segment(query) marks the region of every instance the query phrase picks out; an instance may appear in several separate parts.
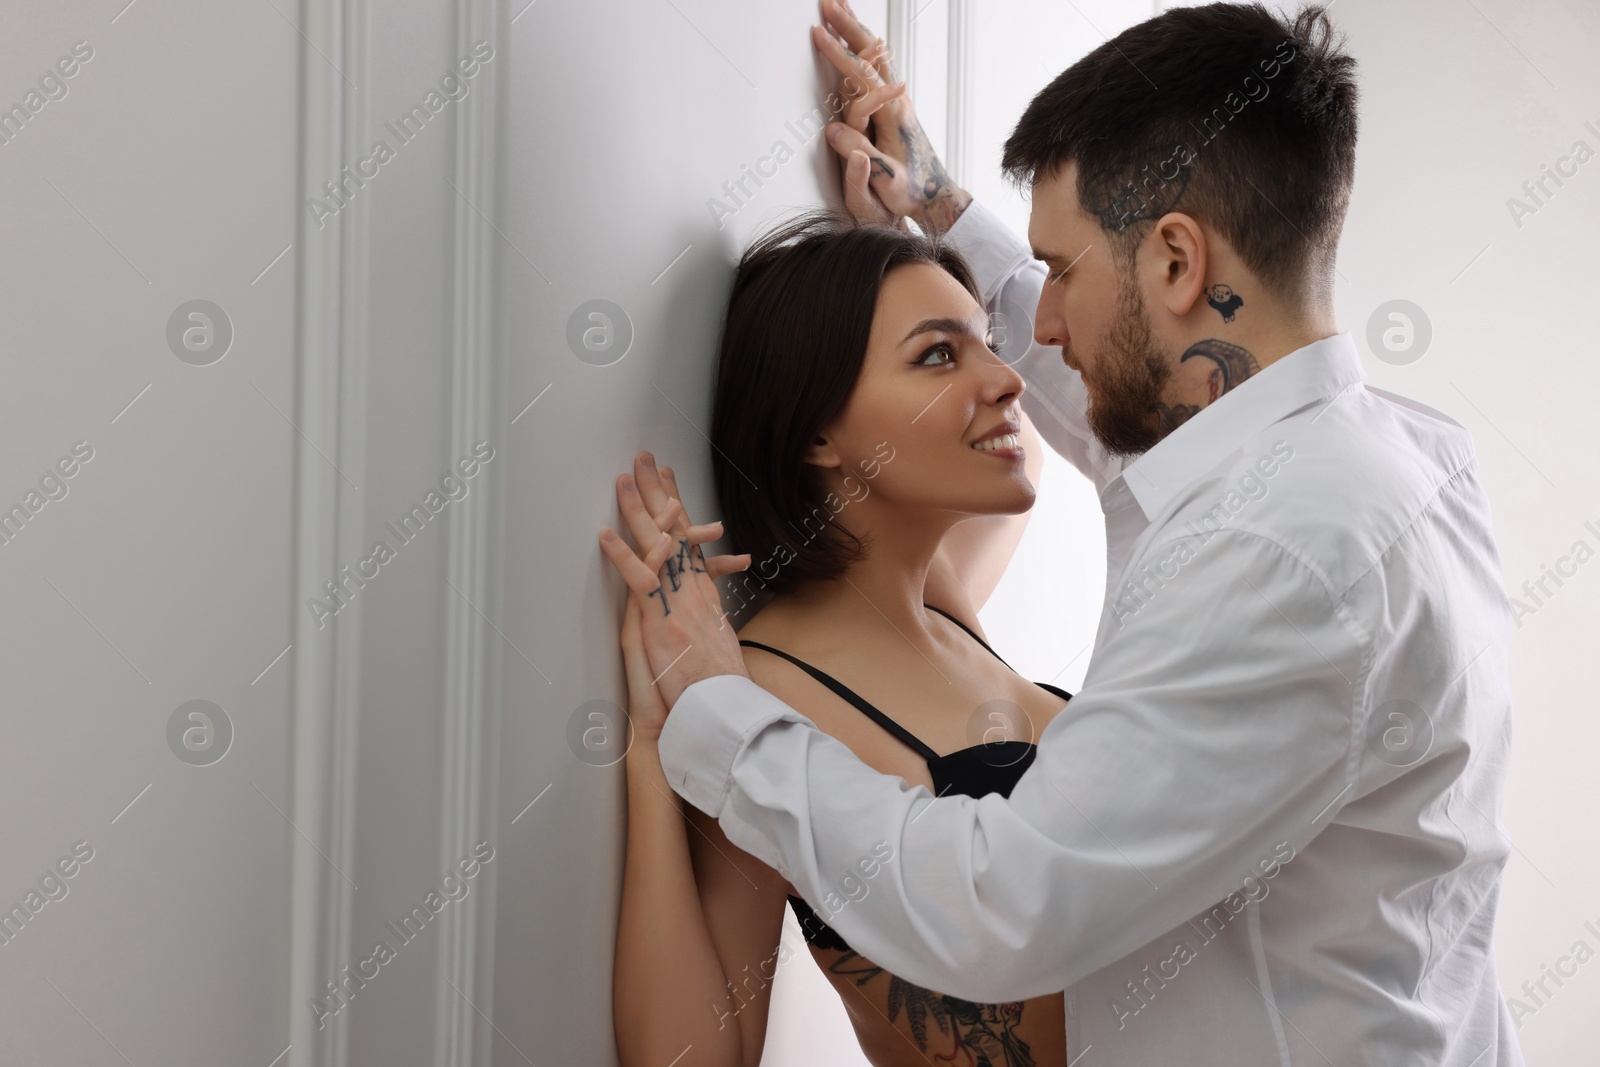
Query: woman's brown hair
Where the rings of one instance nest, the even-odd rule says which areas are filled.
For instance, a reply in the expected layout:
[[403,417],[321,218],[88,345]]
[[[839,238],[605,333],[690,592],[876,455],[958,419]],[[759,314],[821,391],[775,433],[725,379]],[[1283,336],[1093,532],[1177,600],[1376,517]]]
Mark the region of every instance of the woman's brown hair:
[[712,466],[725,532],[734,553],[750,552],[752,565],[743,575],[744,587],[776,593],[803,581],[835,579],[867,552],[868,544],[834,519],[820,469],[803,459],[810,444],[846,404],[862,369],[881,284],[890,271],[907,264],[924,263],[942,268],[982,302],[970,269],[951,246],[882,224],[859,223],[843,212],[817,209],[784,224],[758,239],[741,258],[729,298],[717,367],[711,426]]

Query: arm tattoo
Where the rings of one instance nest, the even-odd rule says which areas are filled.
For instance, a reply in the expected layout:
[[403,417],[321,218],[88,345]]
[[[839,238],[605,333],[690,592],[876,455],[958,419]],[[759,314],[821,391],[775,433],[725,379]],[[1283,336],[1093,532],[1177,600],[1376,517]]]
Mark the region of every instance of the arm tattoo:
[[677,551],[673,556],[669,556],[663,566],[665,576],[660,586],[649,594],[653,597],[660,596],[664,616],[672,614],[667,595],[669,585],[672,592],[677,592],[683,587],[685,573],[707,573],[702,551],[698,546],[692,546],[686,538],[679,538]]
[[[1014,1032],[1022,1019],[1024,1002],[979,1004],[923,988],[889,973],[885,1017],[892,1025],[903,1010],[920,1052],[929,1052],[929,1018],[938,1027],[935,1052],[939,1059],[952,1062],[986,1064],[995,1067],[1037,1067],[1029,1045]],[[829,973],[853,977],[858,988],[887,972],[850,949],[828,966]]]
[[1209,359],[1217,366],[1210,373],[1210,387],[1208,404],[1258,372],[1260,368],[1252,354],[1242,347],[1216,339],[1204,339],[1190,346],[1180,357],[1180,364],[1194,357]]
[[1225,323],[1230,323],[1234,321],[1237,309],[1243,306],[1244,302],[1228,285],[1218,283],[1212,286],[1207,292],[1207,303],[1221,314]]

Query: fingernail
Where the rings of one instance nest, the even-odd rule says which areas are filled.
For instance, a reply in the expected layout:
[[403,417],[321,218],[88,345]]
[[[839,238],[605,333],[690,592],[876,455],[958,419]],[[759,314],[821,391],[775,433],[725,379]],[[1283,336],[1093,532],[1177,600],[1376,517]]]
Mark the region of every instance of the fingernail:
[[642,459],[645,466],[649,468],[655,468],[655,461],[653,456],[650,452],[646,451],[642,455]]
[[607,528],[602,530],[600,534],[601,540],[608,542],[616,540],[616,535],[611,529]]

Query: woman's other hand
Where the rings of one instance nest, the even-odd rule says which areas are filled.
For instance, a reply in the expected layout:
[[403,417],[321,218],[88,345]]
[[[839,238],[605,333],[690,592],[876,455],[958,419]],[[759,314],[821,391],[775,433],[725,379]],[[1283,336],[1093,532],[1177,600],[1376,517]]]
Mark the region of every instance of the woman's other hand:
[[669,710],[655,683],[643,642],[642,629],[642,611],[638,600],[631,595],[627,601],[620,639],[628,688],[628,717],[634,737],[628,748],[639,742],[653,743],[658,740]]
[[929,235],[950,229],[970,201],[970,195],[950,180],[917,119],[904,82],[896,82],[884,40],[868,32],[843,0],[820,0],[824,26],[812,27],[813,43],[841,74],[847,103],[841,120],[827,126],[827,139],[844,165],[845,206],[857,219],[895,223],[907,216]]

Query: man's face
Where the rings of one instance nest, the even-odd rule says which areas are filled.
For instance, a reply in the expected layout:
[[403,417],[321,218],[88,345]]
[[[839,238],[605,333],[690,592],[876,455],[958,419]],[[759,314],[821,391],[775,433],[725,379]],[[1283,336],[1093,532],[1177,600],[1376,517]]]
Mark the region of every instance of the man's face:
[[1034,337],[1039,344],[1061,347],[1064,362],[1081,374],[1089,394],[1088,422],[1098,439],[1113,454],[1132,455],[1150,449],[1170,428],[1163,401],[1175,362],[1154,335],[1134,266],[1120,263],[1109,242],[1111,234],[1081,208],[1076,189],[1077,166],[1069,164],[1056,174],[1034,183],[1029,235],[1035,256],[1044,262],[1049,273],[1035,314]]

